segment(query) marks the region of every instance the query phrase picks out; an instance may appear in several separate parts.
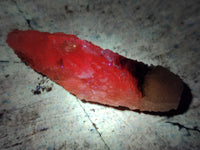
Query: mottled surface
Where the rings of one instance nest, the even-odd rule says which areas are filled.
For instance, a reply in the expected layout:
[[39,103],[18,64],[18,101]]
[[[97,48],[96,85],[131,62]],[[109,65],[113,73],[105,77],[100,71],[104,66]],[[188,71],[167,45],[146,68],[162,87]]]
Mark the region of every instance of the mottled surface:
[[[200,4],[198,0],[176,0],[172,1],[164,0],[136,0],[116,1],[106,0],[102,1],[70,0],[66,1],[62,0],[55,1],[37,0],[0,0],[0,18],[1,22],[0,27],[0,149],[45,149],[49,150],[58,149],[161,149],[200,149],[200,121],[199,117],[200,113],[200,70]],[[171,117],[152,115],[125,110],[123,111],[103,106],[81,102],[62,88],[34,71],[24,64],[20,60],[8,46],[5,41],[7,34],[15,28],[23,30],[30,29],[52,32],[64,32],[68,34],[75,34],[80,38],[88,40],[101,47],[110,49],[124,56],[144,62],[148,64],[160,65],[170,68],[170,70],[179,75],[190,88],[193,96],[192,102],[189,108],[185,113]]]

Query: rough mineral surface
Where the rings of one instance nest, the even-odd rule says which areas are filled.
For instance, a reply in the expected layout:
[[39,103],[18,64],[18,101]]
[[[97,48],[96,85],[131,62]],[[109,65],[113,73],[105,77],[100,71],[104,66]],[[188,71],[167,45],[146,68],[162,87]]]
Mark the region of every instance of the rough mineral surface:
[[[45,75],[63,87],[72,94],[76,95],[79,99],[108,105],[117,107],[120,106],[127,107],[131,109],[137,109],[151,111],[166,111],[177,108],[182,91],[182,83],[179,78],[165,69],[161,70],[165,75],[153,69],[142,63],[128,59],[107,49],[105,50],[85,40],[80,40],[76,35],[69,35],[62,33],[57,33],[51,34],[46,32],[32,31],[33,30],[23,31],[15,30],[9,34],[7,40],[8,45],[13,48],[15,52],[22,61],[29,65],[36,71]],[[169,80],[172,84],[167,84]]]

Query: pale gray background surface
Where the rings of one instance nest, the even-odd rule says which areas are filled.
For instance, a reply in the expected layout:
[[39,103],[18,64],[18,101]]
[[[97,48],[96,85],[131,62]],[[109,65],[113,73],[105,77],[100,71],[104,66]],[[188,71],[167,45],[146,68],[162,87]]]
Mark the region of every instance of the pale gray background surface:
[[[124,0],[119,1],[109,0],[65,0],[0,0],[0,149],[36,149],[43,150],[64,149],[109,149],[113,150],[124,149],[151,149],[155,150],[160,149],[200,149],[200,59],[200,0]],[[15,28],[22,30],[31,29],[50,32],[63,32],[69,34],[76,34],[79,38],[88,40],[106,49],[110,49],[124,56],[149,64],[160,65],[170,68],[171,71],[179,75],[190,88],[193,96],[193,99],[188,111],[185,113],[168,118],[164,116],[156,116],[127,110],[123,111],[112,108],[87,103],[83,103],[70,94],[61,87],[37,73],[23,63],[6,44],[6,40],[7,34]],[[48,93],[45,89],[40,95],[34,95],[33,91],[40,82],[45,87],[53,87]]]

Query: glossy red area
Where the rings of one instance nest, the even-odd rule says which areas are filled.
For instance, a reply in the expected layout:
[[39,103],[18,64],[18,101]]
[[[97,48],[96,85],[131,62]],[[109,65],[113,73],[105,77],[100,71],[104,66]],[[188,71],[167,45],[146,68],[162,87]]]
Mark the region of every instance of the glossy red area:
[[126,63],[126,58],[115,53],[109,50],[105,50],[85,40],[80,40],[76,35],[69,35],[62,33],[57,33],[51,34],[46,32],[32,31],[33,30],[23,31],[15,30],[9,34],[7,40],[8,45],[13,48],[15,52],[22,61],[29,65],[36,71],[45,75],[63,87],[68,91],[76,95],[80,99],[115,106],[125,106],[131,108],[138,103],[138,100],[142,98],[142,94],[138,87],[138,81],[130,71],[130,67],[133,72],[135,68],[134,64],[131,66]]

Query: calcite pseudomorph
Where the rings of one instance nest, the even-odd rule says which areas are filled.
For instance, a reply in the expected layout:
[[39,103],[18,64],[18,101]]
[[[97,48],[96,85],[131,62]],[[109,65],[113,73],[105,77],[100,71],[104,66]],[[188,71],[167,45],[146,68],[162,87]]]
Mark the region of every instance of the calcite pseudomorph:
[[[105,50],[85,40],[80,39],[74,35],[69,35],[62,33],[55,33],[51,34],[46,32],[42,32],[30,30],[25,31],[15,30],[8,34],[7,43],[11,47],[21,60],[30,66],[36,71],[45,75],[53,81],[60,85],[72,94],[76,95],[79,99],[116,107],[120,106],[127,107],[132,110],[137,109],[144,111],[168,111],[172,109],[176,109],[178,106],[183,87],[182,81],[175,75],[162,67],[149,67],[143,63],[132,60],[124,57],[107,49]],[[173,81],[173,85],[169,83]]]

